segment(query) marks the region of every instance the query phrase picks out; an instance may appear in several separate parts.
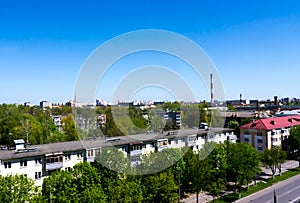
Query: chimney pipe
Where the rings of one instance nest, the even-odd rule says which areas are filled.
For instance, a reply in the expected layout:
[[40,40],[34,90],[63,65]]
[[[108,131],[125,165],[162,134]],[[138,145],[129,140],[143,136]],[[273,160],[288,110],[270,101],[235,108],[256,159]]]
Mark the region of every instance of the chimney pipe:
[[213,88],[213,75],[211,72],[210,76],[211,88],[211,103],[212,105],[214,101]]

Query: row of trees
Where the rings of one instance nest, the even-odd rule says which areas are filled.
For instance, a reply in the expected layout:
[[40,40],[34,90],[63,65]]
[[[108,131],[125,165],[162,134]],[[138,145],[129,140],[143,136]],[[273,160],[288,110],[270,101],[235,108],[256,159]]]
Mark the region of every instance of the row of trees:
[[44,110],[40,108],[34,107],[30,107],[2,104],[0,107],[0,141],[1,145],[13,145],[13,140],[18,139],[23,139],[28,142],[32,144],[41,144],[48,143],[65,141],[78,140],[78,136],[76,132],[74,122],[73,123],[74,118],[71,113],[64,115],[62,119],[62,123],[63,131],[60,131],[54,124],[52,119],[50,110]]
[[[0,143],[3,145],[13,145],[13,140],[18,139],[23,139],[32,144],[40,144],[56,142],[77,140],[80,138],[93,137],[97,137],[105,135],[110,136],[119,136],[123,135],[143,133],[150,130],[156,132],[163,130],[171,130],[178,129],[176,122],[171,119],[165,121],[163,117],[158,112],[181,112],[181,122],[183,127],[199,127],[201,122],[211,123],[215,127],[223,127],[224,121],[218,117],[218,113],[213,111],[207,111],[208,104],[184,104],[177,102],[167,102],[152,109],[147,109],[143,110],[139,108],[130,106],[128,107],[97,107],[96,109],[88,108],[79,108],[73,109],[69,106],[63,106],[59,108],[45,109],[37,107],[27,107],[20,105],[10,105],[4,104],[0,105]],[[75,128],[77,120],[80,118],[87,118],[88,122],[88,129]],[[62,116],[62,130],[53,124],[52,116],[56,115]],[[96,114],[106,114],[106,125],[97,125],[97,121]]]

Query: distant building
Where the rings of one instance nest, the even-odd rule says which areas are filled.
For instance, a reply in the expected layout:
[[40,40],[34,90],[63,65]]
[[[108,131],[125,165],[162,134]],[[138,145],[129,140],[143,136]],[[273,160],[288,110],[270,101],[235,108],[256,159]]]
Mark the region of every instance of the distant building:
[[284,116],[291,116],[300,115],[300,109],[296,109],[298,110],[286,110],[280,111],[275,113],[275,116],[279,117]]
[[106,114],[98,114],[97,117],[97,124],[101,125],[99,126],[104,126],[106,123]]
[[52,107],[52,103],[47,101],[41,101],[40,103],[40,107],[44,109],[49,108],[51,109]]
[[30,102],[25,102],[24,105],[26,107],[34,107],[34,104]]
[[296,126],[300,125],[300,116],[285,116],[283,117],[276,117],[260,119],[241,126],[240,127],[240,142],[247,142],[260,151],[264,151],[265,149],[269,149],[275,146],[283,147],[284,142],[289,135],[290,128]]
[[62,116],[60,115],[56,116],[52,116],[52,119],[55,126],[61,131],[62,131]]

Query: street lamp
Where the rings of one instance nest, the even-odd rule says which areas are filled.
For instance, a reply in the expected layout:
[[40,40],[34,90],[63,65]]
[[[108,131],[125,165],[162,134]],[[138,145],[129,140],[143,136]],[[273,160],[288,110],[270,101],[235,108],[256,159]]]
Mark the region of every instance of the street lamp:
[[[277,203],[277,198],[276,191],[273,185],[273,183],[271,186],[273,190],[273,197],[274,203]],[[261,181],[262,183],[267,184],[265,181]]]

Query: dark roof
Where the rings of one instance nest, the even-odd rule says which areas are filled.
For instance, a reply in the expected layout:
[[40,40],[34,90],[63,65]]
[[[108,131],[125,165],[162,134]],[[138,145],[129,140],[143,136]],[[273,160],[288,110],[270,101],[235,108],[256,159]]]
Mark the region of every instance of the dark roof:
[[[159,139],[166,139],[164,138],[173,139],[185,137],[189,135],[200,135],[208,133],[212,133],[213,134],[221,132],[229,132],[233,129],[223,128],[210,128],[209,130],[201,129],[188,129],[172,131],[167,131],[163,133],[158,133],[146,134],[148,133],[141,134],[124,136],[116,137],[108,137],[112,142],[108,142],[107,139],[99,139],[101,138],[85,140],[68,142],[50,143],[51,144],[34,145],[29,148],[35,148],[35,150],[26,152],[19,153],[14,150],[0,150],[0,160],[8,160],[25,157],[31,157],[42,156],[46,154],[56,153],[61,152],[66,152],[79,151],[81,150],[97,148],[113,146],[120,146],[130,144],[135,144],[143,142],[152,142]],[[178,132],[176,133],[168,133],[170,132]],[[114,143],[112,140],[115,140]]]

